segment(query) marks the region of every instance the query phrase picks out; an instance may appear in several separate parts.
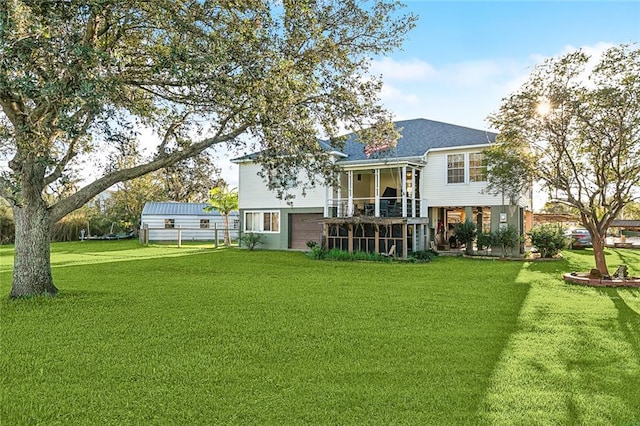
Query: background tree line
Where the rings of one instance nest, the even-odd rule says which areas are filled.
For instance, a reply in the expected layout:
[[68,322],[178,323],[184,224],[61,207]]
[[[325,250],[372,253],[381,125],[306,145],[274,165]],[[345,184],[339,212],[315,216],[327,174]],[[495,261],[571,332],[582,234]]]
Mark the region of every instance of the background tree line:
[[[140,216],[145,203],[151,201],[204,202],[209,201],[209,193],[211,189],[225,186],[225,182],[220,176],[220,170],[215,164],[211,154],[188,159],[171,167],[165,168],[129,181],[119,183],[110,189],[100,194],[82,207],[66,216],[54,224],[52,230],[52,241],[71,241],[79,239],[82,229],[90,235],[102,235],[110,233],[137,231],[140,225]],[[14,243],[15,225],[12,211],[8,202],[0,197],[0,244]],[[106,160],[106,167],[121,167],[126,161],[131,167],[144,160],[136,145],[128,144],[120,148],[117,154],[110,155]],[[79,188],[80,178],[75,177],[61,185],[49,188],[48,195],[52,200],[69,195]]]

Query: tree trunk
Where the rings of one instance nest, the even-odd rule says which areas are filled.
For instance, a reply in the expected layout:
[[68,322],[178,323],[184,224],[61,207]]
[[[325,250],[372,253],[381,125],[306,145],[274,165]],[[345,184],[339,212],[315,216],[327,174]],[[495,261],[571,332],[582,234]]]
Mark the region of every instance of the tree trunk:
[[609,276],[604,250],[605,246],[604,238],[600,235],[592,231],[592,244],[595,258],[596,268],[600,271],[603,276]]
[[229,214],[227,213],[225,214],[224,215],[224,224],[225,228],[224,235],[224,245],[226,246],[230,246],[230,239],[229,220]]
[[38,197],[37,201],[26,202],[22,207],[14,206],[13,210],[15,223],[15,256],[13,272],[13,282],[10,297],[14,298],[41,295],[55,295],[58,291],[53,282],[50,261],[50,231],[51,227],[49,213],[44,202]]

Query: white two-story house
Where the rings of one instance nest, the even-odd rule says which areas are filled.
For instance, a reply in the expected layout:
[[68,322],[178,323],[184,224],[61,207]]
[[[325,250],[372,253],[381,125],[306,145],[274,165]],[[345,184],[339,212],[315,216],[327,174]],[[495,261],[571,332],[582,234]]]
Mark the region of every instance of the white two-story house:
[[241,232],[263,233],[263,248],[278,249],[305,249],[307,241],[314,241],[328,248],[339,248],[350,251],[391,252],[403,257],[414,251],[435,247],[447,251],[455,242],[451,239],[453,224],[467,220],[475,222],[480,230],[487,232],[512,224],[524,235],[525,229],[525,212],[531,210],[531,193],[524,194],[516,205],[503,205],[503,197],[486,194],[486,170],[482,151],[496,141],[495,133],[424,119],[414,119],[395,123],[402,136],[394,148],[365,147],[352,135],[341,150],[330,150],[342,169],[338,187],[317,187],[287,202],[278,199],[258,174],[260,166],[252,161],[252,155],[233,160],[239,164],[239,200]]

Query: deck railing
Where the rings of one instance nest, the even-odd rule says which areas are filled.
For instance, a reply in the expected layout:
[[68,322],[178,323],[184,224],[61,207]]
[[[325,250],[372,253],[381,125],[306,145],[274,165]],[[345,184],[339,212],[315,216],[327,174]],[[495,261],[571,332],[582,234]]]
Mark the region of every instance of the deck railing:
[[405,217],[409,218],[416,217],[422,217],[422,212],[426,212],[426,199],[406,199],[406,212],[403,208],[403,203],[401,199],[388,197],[380,197],[376,204],[376,199],[372,197],[366,198],[336,198],[328,200],[327,209],[327,213],[328,217],[336,218],[360,216],[365,217],[385,217],[400,218]]

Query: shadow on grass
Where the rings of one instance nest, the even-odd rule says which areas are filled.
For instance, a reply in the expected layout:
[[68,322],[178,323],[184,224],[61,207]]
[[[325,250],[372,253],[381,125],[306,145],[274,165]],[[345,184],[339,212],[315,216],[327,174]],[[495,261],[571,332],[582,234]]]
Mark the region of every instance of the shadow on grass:
[[[626,264],[634,275],[640,275],[640,250],[624,249],[606,248],[604,251],[609,271],[613,273],[620,264]],[[595,268],[595,262],[593,249],[584,249],[580,250],[569,250],[563,251],[567,265],[568,270],[564,272],[570,272],[574,271],[581,272],[588,272],[591,268]]]
[[[619,249],[615,251],[622,262],[620,263],[626,264],[630,271],[630,275],[636,276],[640,276],[640,250],[636,249]],[[615,265],[616,268],[618,265]]]
[[527,266],[521,279],[533,284],[520,316],[519,326],[493,379],[493,387],[488,394],[483,407],[485,424],[626,424],[629,420],[638,418],[640,402],[637,390],[640,386],[640,374],[638,369],[640,321],[639,315],[622,297],[628,290],[636,298],[637,290],[600,289],[565,284],[559,275],[570,267],[584,271],[589,253],[572,251],[560,262],[535,262]]
[[[620,331],[621,330],[630,346],[633,348],[636,358],[640,360],[640,313],[636,312],[633,308],[629,306],[617,288],[598,288],[599,293],[607,296],[614,305],[618,313],[617,320]],[[635,292],[637,290],[630,290]]]

